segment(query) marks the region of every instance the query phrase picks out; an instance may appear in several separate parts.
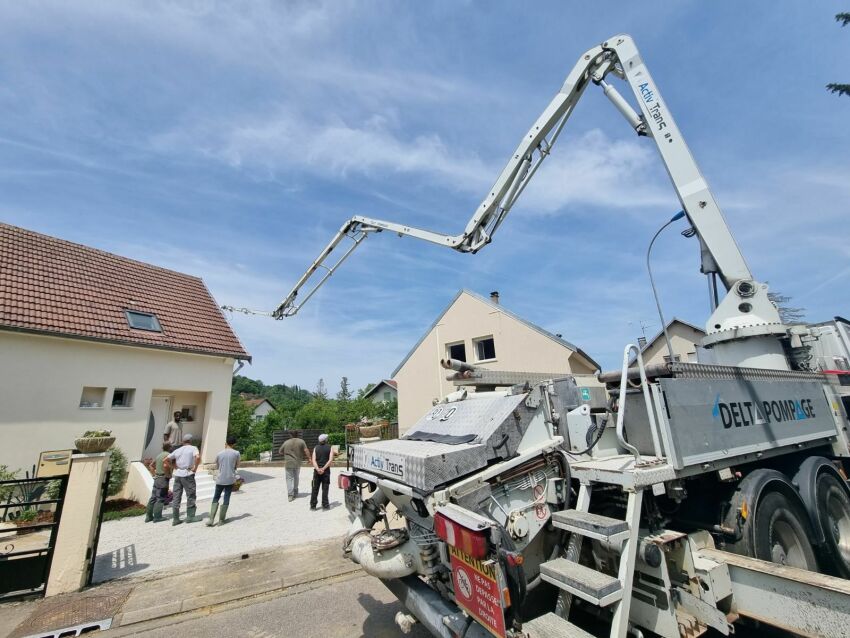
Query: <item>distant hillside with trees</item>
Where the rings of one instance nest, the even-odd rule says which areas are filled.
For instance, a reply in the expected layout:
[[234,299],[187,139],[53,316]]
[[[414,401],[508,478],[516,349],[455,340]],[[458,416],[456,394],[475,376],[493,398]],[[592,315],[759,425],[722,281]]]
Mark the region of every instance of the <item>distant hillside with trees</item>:
[[[320,429],[330,434],[343,432],[345,424],[358,421],[362,418],[397,421],[398,406],[396,400],[377,403],[363,397],[373,385],[368,385],[354,393],[350,390],[347,377],[341,378],[339,389],[334,398],[330,398],[324,380],[320,378],[315,391],[311,392],[297,386],[289,386],[282,384],[266,385],[261,381],[238,375],[233,379],[228,428],[228,433],[237,437],[236,448],[241,451],[244,459],[257,459],[261,452],[271,450],[273,432],[277,430],[294,429]],[[252,417],[252,409],[246,402],[245,398],[265,398],[274,406],[275,410],[257,422]]]

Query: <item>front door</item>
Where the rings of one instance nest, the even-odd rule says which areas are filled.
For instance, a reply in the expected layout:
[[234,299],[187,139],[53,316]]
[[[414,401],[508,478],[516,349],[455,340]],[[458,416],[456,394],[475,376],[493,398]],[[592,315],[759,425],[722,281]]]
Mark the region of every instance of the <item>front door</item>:
[[145,447],[142,458],[155,458],[162,450],[162,445],[164,430],[170,416],[172,399],[167,396],[152,396],[145,442]]

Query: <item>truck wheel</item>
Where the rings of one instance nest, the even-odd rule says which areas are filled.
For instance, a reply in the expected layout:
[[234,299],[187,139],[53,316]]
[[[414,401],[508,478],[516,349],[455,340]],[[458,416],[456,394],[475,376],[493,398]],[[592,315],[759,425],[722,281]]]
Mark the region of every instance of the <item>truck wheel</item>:
[[732,552],[760,559],[810,570],[817,571],[817,561],[809,539],[813,534],[807,511],[798,492],[784,474],[773,469],[760,468],[747,475],[739,485],[729,501],[725,521],[726,526],[740,531],[740,537],[735,541],[727,544],[727,549]]
[[754,556],[760,559],[817,572],[817,562],[809,538],[812,534],[807,514],[798,498],[791,498],[781,491],[768,487],[759,501],[753,522]]
[[816,456],[807,458],[802,462],[793,479],[793,484],[797,488],[809,515],[814,534],[811,539],[825,572],[834,575],[850,579],[850,493],[845,482],[831,461],[824,457]]
[[818,508],[817,515],[823,531],[825,539],[824,548],[829,557],[829,563],[837,574],[845,578],[850,577],[850,498],[847,493],[847,489],[835,475],[830,472],[822,472],[817,476],[816,493]]

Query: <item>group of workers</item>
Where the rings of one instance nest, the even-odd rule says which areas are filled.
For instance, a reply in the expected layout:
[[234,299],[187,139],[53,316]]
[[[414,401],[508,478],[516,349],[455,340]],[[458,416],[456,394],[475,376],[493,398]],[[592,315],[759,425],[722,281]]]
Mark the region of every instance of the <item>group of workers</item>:
[[[173,420],[168,423],[165,429],[161,453],[148,465],[154,476],[154,484],[146,510],[145,522],[157,522],[165,520],[162,512],[167,500],[169,483],[173,476],[172,513],[172,525],[178,525],[184,522],[180,517],[180,505],[185,491],[187,504],[185,522],[192,523],[202,520],[196,514],[196,485],[195,476],[201,460],[198,448],[192,443],[193,438],[191,434],[182,432],[182,412],[175,412]],[[241,454],[233,448],[236,441],[234,436],[228,435],[225,447],[216,457],[217,474],[214,494],[209,516],[206,525],[210,527],[214,526],[218,514],[218,524],[225,524],[231,495],[237,476],[236,472]],[[220,508],[218,503],[224,496]]]
[[[172,525],[178,525],[184,522],[180,517],[180,507],[182,496],[185,491],[187,504],[185,522],[193,523],[201,520],[196,514],[196,487],[195,476],[201,460],[199,449],[193,443],[192,434],[182,432],[182,412],[175,412],[173,420],[168,423],[165,429],[161,452],[148,466],[154,477],[154,484],[146,510],[145,522],[158,522],[166,519],[161,515],[167,500],[170,481],[173,477],[172,516]],[[299,431],[289,430],[289,438],[280,448],[279,452],[283,455],[288,497],[291,502],[298,496],[298,485],[302,456],[313,468],[310,510],[317,510],[319,489],[322,493],[322,510],[330,509],[329,499],[330,469],[334,456],[327,434],[321,434],[311,454]],[[238,477],[236,473],[241,454],[233,448],[236,438],[228,434],[225,448],[216,457],[217,476],[215,490],[206,526],[214,526],[218,514],[218,524],[224,524],[233,487]]]

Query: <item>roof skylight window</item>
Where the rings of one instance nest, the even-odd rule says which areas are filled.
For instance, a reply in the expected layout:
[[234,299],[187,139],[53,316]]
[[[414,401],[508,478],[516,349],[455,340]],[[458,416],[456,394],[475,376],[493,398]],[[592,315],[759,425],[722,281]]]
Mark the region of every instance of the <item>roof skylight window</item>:
[[161,326],[155,314],[129,310],[125,310],[125,315],[131,328],[155,332],[162,332]]

